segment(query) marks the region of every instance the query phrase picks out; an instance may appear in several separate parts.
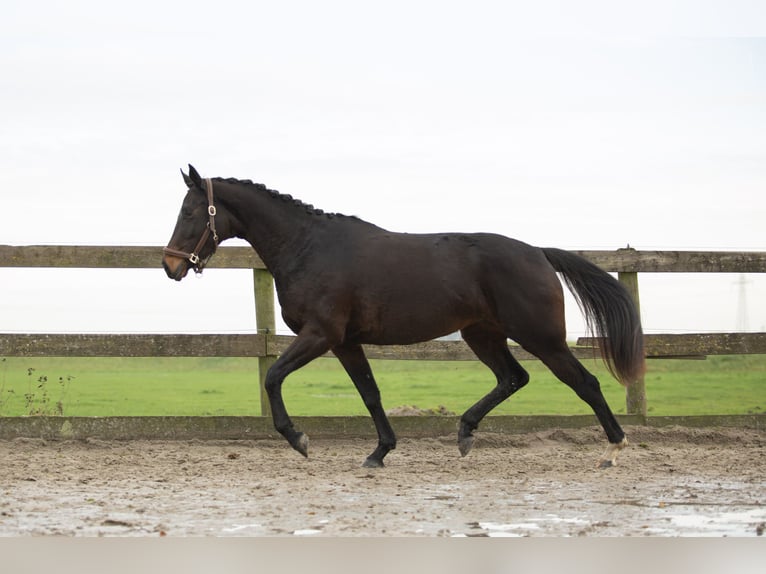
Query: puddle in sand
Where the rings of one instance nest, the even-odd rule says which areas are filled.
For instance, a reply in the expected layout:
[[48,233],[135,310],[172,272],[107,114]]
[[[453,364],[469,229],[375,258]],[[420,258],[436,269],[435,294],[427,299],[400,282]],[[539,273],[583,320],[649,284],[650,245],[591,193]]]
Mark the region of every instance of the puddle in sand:
[[[762,507],[738,510],[730,510],[712,514],[690,507],[687,511],[664,515],[653,525],[643,527],[641,534],[651,536],[710,537],[749,537],[762,536],[766,526],[766,508]],[[584,527],[591,525],[594,521],[577,518],[563,518],[554,514],[548,514],[542,517],[530,517],[521,522],[507,523],[483,521],[468,524],[469,530],[455,535],[459,537],[516,537],[557,535],[569,536],[575,533],[568,529],[553,535],[550,530],[557,525]]]
[[222,529],[222,534],[226,535],[247,536],[261,534],[263,531],[263,527],[261,524],[257,524],[245,524],[237,525],[230,527]]
[[533,523],[523,523],[503,524],[488,522],[480,522],[479,527],[485,530],[488,537],[522,537],[526,535],[531,531],[540,531],[540,525]]
[[589,521],[577,518],[563,518],[553,514],[547,514],[545,517],[535,518],[528,522],[504,524],[489,522],[480,522],[479,526],[487,532],[487,536],[492,537],[521,537],[536,534],[540,534],[547,524],[558,524],[587,525]]
[[318,529],[306,528],[308,529],[303,529],[295,530],[292,535],[299,536],[311,536],[316,535],[321,533],[322,531]]
[[548,514],[543,517],[535,518],[525,522],[511,523],[504,523],[484,521],[468,524],[473,531],[456,535],[460,537],[466,536],[471,537],[479,536],[488,537],[520,537],[545,534],[546,525],[553,524],[560,524],[585,525],[590,522],[577,518],[563,518],[553,514]]
[[745,536],[757,536],[759,530],[766,521],[766,508],[755,508],[747,510],[722,512],[714,516],[702,514],[685,513],[667,516],[669,523],[667,527],[659,527],[648,529],[653,533],[660,535],[695,536],[723,537],[728,536],[740,537]]

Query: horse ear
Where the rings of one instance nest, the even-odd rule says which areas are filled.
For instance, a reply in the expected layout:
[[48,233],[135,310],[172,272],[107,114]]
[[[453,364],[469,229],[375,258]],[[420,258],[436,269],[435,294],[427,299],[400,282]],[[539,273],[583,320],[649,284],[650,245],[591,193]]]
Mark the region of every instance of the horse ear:
[[200,188],[203,188],[202,178],[194,167],[189,163],[189,177],[193,185],[195,185]]
[[185,183],[186,183],[187,187],[190,188],[194,185],[192,180],[181,168],[181,173]]

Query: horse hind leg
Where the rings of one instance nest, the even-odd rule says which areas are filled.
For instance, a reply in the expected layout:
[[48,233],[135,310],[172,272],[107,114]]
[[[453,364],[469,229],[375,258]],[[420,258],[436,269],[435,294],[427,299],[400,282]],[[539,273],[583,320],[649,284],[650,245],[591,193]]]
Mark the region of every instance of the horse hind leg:
[[599,460],[597,466],[600,468],[608,468],[616,465],[616,459],[620,451],[628,446],[628,439],[623,437],[623,439],[618,443],[609,443],[609,444]]
[[549,349],[540,353],[536,350],[528,349],[534,354],[563,382],[573,389],[578,396],[591,407],[605,432],[609,442],[606,450],[598,461],[598,466],[603,469],[616,465],[616,459],[621,450],[627,446],[628,442],[622,429],[606,401],[597,378],[588,371],[574,356],[564,342],[563,347]]
[[462,456],[466,456],[473,446],[475,438],[473,434],[479,423],[489,412],[515,392],[528,383],[529,376],[509,351],[505,334],[501,331],[482,324],[476,324],[463,329],[461,333],[465,342],[482,362],[487,365],[496,377],[497,383],[494,388],[471,407],[462,415],[458,435],[458,447]]

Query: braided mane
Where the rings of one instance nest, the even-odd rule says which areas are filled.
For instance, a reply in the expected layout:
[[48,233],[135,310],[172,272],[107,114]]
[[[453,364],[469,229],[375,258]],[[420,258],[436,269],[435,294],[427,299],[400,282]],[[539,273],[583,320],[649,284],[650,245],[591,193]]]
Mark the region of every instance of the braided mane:
[[322,210],[293,197],[288,194],[283,194],[275,190],[269,189],[263,184],[255,183],[248,179],[224,178],[217,177],[212,179],[215,181],[252,188],[261,193],[266,193],[275,200],[280,200],[287,203],[291,203],[297,208],[303,210],[307,214],[315,216],[323,216],[329,218],[341,217],[353,219],[359,219],[354,216],[347,216],[343,214],[335,213],[329,213]]

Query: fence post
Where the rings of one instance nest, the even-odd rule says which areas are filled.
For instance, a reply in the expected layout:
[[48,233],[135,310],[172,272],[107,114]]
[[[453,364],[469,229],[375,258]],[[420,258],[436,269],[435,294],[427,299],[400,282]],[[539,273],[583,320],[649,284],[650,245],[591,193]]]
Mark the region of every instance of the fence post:
[[261,410],[261,415],[271,417],[270,404],[265,389],[266,374],[278,356],[270,354],[268,339],[268,335],[274,334],[276,329],[275,320],[274,285],[272,276],[266,269],[253,269],[256,322],[257,332],[267,336],[266,349],[266,356],[258,357],[259,375],[259,386]]
[[[643,374],[639,379],[635,381],[626,388],[626,406],[627,414],[638,414],[646,417],[647,411],[645,382]],[[638,281],[638,272],[618,272],[618,279],[626,288],[633,298],[635,304],[640,317],[640,303]]]

